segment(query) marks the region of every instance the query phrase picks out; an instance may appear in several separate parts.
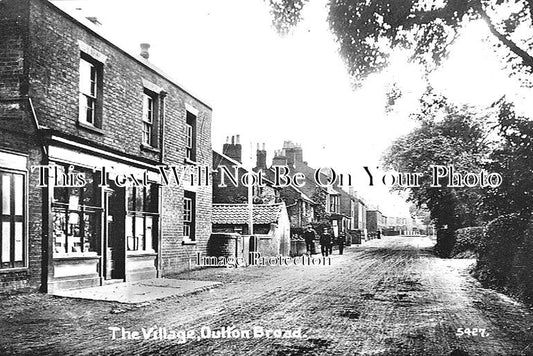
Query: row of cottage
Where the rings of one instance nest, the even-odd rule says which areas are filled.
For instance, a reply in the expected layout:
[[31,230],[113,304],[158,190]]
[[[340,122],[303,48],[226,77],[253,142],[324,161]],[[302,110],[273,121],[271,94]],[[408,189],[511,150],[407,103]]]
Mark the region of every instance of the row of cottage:
[[[249,235],[248,189],[242,185],[219,187],[221,165],[235,167],[239,171],[246,171],[241,164],[241,145],[235,137],[218,153],[211,148],[211,106],[183,88],[149,61],[148,45],[142,45],[141,55],[132,55],[105,38],[89,21],[72,17],[47,0],[0,0],[0,189],[1,218],[0,239],[0,290],[27,287],[48,291],[95,286],[113,282],[159,277],[184,270],[196,253],[229,253],[234,249],[262,251],[266,254],[290,254],[290,241],[295,239],[302,227],[316,220],[318,210],[326,214],[335,232],[366,236],[366,231],[379,231],[382,218],[352,192],[346,192],[333,185],[319,193],[312,181],[304,187],[274,188],[268,177],[272,172],[266,161],[266,151],[258,147],[256,170],[265,170],[267,185],[253,188],[253,238],[239,245],[236,236]],[[282,165],[311,179],[314,170],[303,160],[302,148],[287,142],[273,160],[273,165]],[[182,167],[195,171],[198,179],[172,184],[173,170]]]

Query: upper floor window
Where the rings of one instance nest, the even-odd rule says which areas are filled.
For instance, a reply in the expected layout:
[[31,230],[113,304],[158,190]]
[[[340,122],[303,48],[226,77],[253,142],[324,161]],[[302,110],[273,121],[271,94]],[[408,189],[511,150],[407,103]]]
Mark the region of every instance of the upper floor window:
[[142,144],[154,147],[156,140],[154,136],[155,131],[156,105],[156,95],[149,92],[146,89],[143,94],[143,101],[142,124]]
[[331,213],[335,213],[339,212],[339,196],[335,195],[330,195],[328,196],[329,200],[328,208],[329,208],[327,212]]
[[101,108],[101,87],[102,67],[101,63],[82,53],[80,58],[79,77],[79,122],[85,124],[97,127],[101,126],[100,114]]
[[186,121],[185,131],[186,145],[186,159],[192,161],[196,161],[196,122],[197,118],[194,114],[187,110]]

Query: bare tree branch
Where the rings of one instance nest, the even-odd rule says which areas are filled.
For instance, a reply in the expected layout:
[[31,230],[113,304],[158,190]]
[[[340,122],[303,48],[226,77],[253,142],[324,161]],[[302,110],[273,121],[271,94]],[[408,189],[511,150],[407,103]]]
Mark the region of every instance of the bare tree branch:
[[[533,56],[532,56],[503,34],[499,32],[484,9],[480,7],[478,10],[481,16],[487,23],[489,27],[490,32],[503,44],[512,52],[516,55],[521,58],[524,64],[528,66],[533,70]],[[530,4],[533,2],[533,0],[528,0]]]

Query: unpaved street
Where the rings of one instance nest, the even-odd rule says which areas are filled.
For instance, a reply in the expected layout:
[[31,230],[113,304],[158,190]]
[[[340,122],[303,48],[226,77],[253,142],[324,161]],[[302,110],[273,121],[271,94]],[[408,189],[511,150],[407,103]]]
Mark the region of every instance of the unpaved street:
[[[134,354],[279,355],[315,354],[320,355],[447,355],[451,353],[474,355],[533,355],[533,316],[530,310],[495,292],[481,288],[467,271],[473,260],[445,260],[436,258],[430,253],[431,240],[420,237],[387,237],[349,248],[342,257],[336,251],[329,266],[253,267],[235,269],[215,268],[182,274],[176,278],[222,281],[222,287],[184,297],[169,298],[145,305],[127,306],[114,303],[65,299],[39,294],[19,294],[0,297],[0,353],[55,354]],[[269,329],[302,329],[303,338],[236,338],[188,340],[184,343],[173,340],[113,340],[109,327],[123,327],[127,330],[141,330],[155,325],[172,330],[199,330],[208,325],[212,331],[232,326],[240,330],[252,330],[254,326]],[[457,335],[458,328],[485,329],[472,334]]]

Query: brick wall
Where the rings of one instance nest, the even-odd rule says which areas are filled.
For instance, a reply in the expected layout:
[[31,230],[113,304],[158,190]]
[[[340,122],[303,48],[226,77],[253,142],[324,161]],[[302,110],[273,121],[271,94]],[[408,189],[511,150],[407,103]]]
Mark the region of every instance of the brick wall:
[[[172,165],[183,165],[185,160],[185,131],[186,105],[193,107],[197,112],[197,145],[196,160],[198,165],[212,167],[211,130],[211,108],[185,91],[170,79],[160,74],[149,62],[132,57],[61,11],[45,0],[0,0],[0,98],[15,97],[28,94],[32,98],[40,125],[47,127],[57,134],[73,138],[87,144],[156,164],[160,161]],[[184,187],[162,187],[162,237],[163,273],[185,269],[188,254],[198,249],[205,251],[211,228],[212,180],[209,186],[196,187],[196,245],[182,245],[183,225],[182,219]],[[78,105],[80,46],[78,41],[82,41],[93,50],[106,57],[103,67],[102,94],[103,101],[101,130],[91,130],[78,125]],[[167,93],[163,107],[165,139],[162,151],[141,149],[142,133],[142,109],[143,79],[161,88]],[[42,191],[34,188],[36,175],[29,174],[30,218],[30,267],[31,283],[37,284],[41,276],[40,266],[42,262]],[[40,164],[42,159],[39,152],[40,146],[35,146],[36,140],[32,133],[25,134],[0,130],[0,136],[3,140],[1,147],[30,154],[30,164]],[[26,114],[22,119],[30,120],[28,107],[21,107]]]

